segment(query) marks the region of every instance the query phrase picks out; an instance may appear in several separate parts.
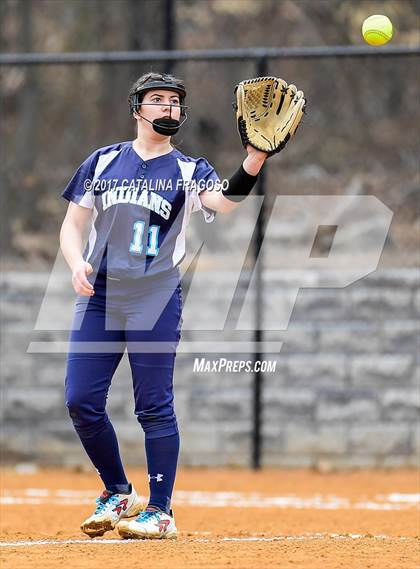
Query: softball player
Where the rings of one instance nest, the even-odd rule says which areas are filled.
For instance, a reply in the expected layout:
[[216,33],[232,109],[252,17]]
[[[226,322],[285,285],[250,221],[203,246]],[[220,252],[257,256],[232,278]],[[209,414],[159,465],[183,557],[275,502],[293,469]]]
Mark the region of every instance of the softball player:
[[[180,338],[182,302],[178,267],[185,253],[185,233],[191,213],[201,210],[207,222],[212,222],[215,212],[226,213],[232,211],[251,190],[267,154],[247,145],[247,156],[238,170],[223,187],[215,170],[205,159],[186,156],[171,145],[171,138],[187,118],[185,102],[186,90],[181,80],[161,73],[149,73],[136,80],[129,94],[130,111],[137,123],[136,140],[111,145],[97,150],[82,163],[62,194],[70,202],[60,233],[61,248],[72,272],[72,281],[77,297],[66,370],[66,405],[80,441],[102,480],[105,488],[92,515],[81,524],[82,531],[93,538],[117,527],[122,537],[143,538],[176,538],[177,531],[171,507],[171,498],[176,472],[179,447],[179,436],[173,402],[173,374],[176,348]],[[127,479],[120,456],[116,435],[105,409],[111,380],[126,348],[132,373],[136,417],[144,431],[150,495],[148,506],[144,509],[133,486]],[[83,234],[90,224],[90,234],[86,251],[82,252]]]

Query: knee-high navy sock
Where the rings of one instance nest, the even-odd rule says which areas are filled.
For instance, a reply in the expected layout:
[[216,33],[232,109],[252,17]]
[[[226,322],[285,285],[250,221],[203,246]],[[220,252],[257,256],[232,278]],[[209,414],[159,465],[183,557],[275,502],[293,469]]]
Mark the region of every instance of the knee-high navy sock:
[[112,424],[108,421],[105,428],[97,434],[93,436],[88,436],[79,430],[77,432],[85,450],[93,464],[97,470],[107,490],[111,492],[126,493],[130,493],[130,486],[127,480],[121,460],[117,438]]
[[172,494],[176,473],[180,442],[179,435],[177,432],[176,434],[159,438],[146,438],[145,443],[148,468],[150,495],[149,506],[154,506],[165,512],[169,513]]

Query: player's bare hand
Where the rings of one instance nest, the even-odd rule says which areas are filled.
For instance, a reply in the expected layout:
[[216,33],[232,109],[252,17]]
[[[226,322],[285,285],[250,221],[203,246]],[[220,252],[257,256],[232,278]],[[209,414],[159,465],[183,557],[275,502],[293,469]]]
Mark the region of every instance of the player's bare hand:
[[87,278],[93,271],[93,269],[89,262],[82,261],[76,264],[73,268],[72,279],[72,283],[75,291],[78,295],[85,296],[94,296],[94,289],[92,285]]

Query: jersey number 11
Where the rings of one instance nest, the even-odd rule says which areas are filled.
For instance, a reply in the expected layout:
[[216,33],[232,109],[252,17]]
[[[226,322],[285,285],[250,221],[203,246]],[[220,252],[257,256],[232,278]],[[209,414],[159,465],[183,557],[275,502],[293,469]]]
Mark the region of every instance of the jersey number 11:
[[[143,251],[143,242],[145,225],[145,221],[136,221],[133,226],[133,239],[130,245],[129,250],[132,254],[136,255],[140,255]],[[151,225],[148,230],[148,241],[146,251],[146,255],[151,256],[156,256],[159,251],[158,242],[158,238],[160,227],[157,225]]]

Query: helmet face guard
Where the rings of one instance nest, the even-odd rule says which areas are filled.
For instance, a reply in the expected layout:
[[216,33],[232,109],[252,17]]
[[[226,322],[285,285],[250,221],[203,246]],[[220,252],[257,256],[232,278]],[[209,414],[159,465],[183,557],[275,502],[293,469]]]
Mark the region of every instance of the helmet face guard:
[[[142,101],[145,93],[151,90],[167,90],[175,92],[180,96],[180,105],[169,104],[170,110],[170,117],[163,117],[151,121],[142,116],[142,118],[151,124],[156,133],[166,136],[170,136],[175,135],[187,119],[186,109],[188,108],[184,103],[186,95],[186,91],[184,85],[176,83],[169,79],[161,79],[148,82],[141,86],[129,95],[128,101],[131,113],[137,112],[138,114],[141,105],[161,106],[163,103],[143,103]],[[181,122],[171,117],[172,108],[180,108],[180,116],[183,120]]]
[[[186,95],[186,91],[184,85],[178,83],[174,83],[170,80],[157,80],[146,83],[131,93],[128,99],[131,113],[137,112],[142,103],[143,97],[146,92],[154,89],[159,90],[167,90],[176,92],[180,97],[180,105],[169,105],[172,107],[180,107],[182,117],[186,116],[186,111],[187,107],[184,103]],[[148,105],[156,105],[156,103],[144,103]]]

